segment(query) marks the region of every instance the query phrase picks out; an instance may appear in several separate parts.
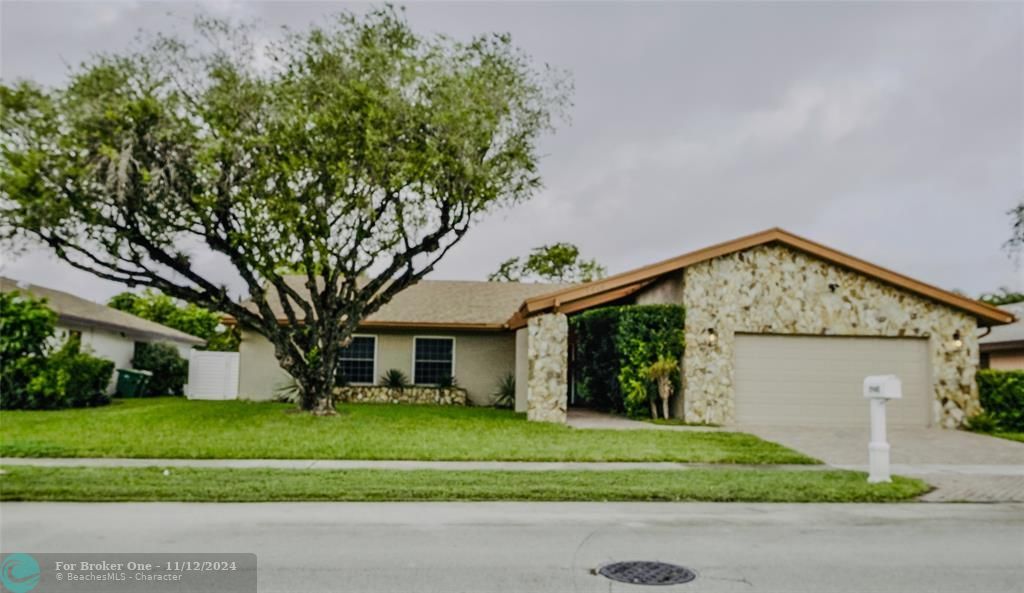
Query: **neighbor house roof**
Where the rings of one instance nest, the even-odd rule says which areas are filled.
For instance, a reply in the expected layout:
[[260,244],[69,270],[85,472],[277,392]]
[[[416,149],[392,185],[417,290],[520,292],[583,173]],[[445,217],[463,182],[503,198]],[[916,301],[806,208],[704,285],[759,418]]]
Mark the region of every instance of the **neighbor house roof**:
[[134,338],[157,341],[171,341],[202,346],[206,342],[197,337],[163,325],[62,291],[29,284],[20,284],[16,281],[5,277],[0,277],[0,292],[8,292],[19,291],[46,299],[48,307],[56,313],[62,324],[74,327],[94,327],[125,334]]
[[508,325],[514,328],[523,326],[527,317],[550,311],[570,313],[618,300],[641,289],[647,284],[666,274],[715,258],[767,244],[778,243],[895,286],[968,313],[976,317],[981,325],[999,325],[1013,322],[1014,314],[998,308],[916,280],[798,236],[777,227],[764,231],[708,247],[603,279],[529,298],[508,321]]
[[[421,328],[491,330],[506,329],[509,315],[528,298],[573,286],[568,284],[553,284],[506,282],[424,280],[400,292],[379,310],[365,319],[359,326],[365,328]],[[279,322],[286,323],[287,319],[275,290],[268,290],[267,300]],[[305,276],[286,276],[285,281],[300,294],[308,294]],[[296,315],[301,319],[302,311],[296,309]],[[242,304],[252,308],[251,302]],[[228,317],[225,322],[234,321]]]
[[1024,348],[1024,302],[1000,306],[999,308],[1016,316],[1017,320],[1010,324],[992,328],[990,333],[978,340],[983,351]]

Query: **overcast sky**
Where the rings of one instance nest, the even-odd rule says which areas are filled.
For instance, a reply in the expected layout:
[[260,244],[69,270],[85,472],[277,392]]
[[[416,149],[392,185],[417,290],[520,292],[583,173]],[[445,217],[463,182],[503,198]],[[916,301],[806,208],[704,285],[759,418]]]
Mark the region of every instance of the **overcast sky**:
[[[500,261],[547,242],[571,241],[615,273],[775,225],[927,282],[975,295],[1002,286],[1024,290],[1024,274],[1000,248],[1009,235],[1008,210],[1024,197],[1024,3],[602,3],[412,3],[407,17],[418,31],[463,37],[482,32],[511,32],[514,41],[536,59],[571,71],[576,87],[571,123],[543,140],[543,189],[528,203],[484,220],[441,264],[432,278],[483,279]],[[59,85],[68,68],[96,52],[127,48],[138,30],[184,29],[197,11],[260,21],[269,36],[282,24],[300,28],[342,8],[365,9],[365,5],[279,2],[162,3],[148,2],[0,2],[3,79],[27,78]],[[21,255],[3,254],[2,274],[101,300],[121,288],[69,269],[38,248]]]

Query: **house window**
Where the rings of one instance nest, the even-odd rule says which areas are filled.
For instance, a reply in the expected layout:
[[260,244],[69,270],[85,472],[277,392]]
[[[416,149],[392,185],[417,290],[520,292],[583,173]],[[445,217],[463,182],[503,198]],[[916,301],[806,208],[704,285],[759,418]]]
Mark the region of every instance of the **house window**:
[[413,380],[415,384],[429,385],[441,383],[444,378],[450,378],[454,376],[454,338],[416,337],[414,341],[414,375]]
[[338,361],[339,365],[338,372],[341,379],[350,384],[373,384],[376,373],[376,336],[354,336],[350,344],[340,352]]

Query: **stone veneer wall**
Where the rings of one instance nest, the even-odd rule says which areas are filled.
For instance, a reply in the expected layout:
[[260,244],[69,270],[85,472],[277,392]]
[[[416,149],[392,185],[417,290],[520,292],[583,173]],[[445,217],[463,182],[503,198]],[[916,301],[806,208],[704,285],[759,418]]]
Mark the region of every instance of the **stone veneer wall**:
[[[738,332],[785,334],[893,337],[928,337],[935,395],[932,423],[947,427],[960,426],[965,418],[981,412],[974,378],[979,350],[976,335],[976,320],[967,314],[786,247],[766,245],[703,262],[687,268],[683,292],[686,311],[686,347],[684,357],[685,391],[685,416],[687,421],[726,424],[734,421],[733,361],[734,335]],[[703,339],[708,328],[715,328],[718,343],[711,345]],[[954,333],[959,330],[963,345],[958,350],[952,344]],[[829,288],[830,282],[838,285],[834,293]]]
[[391,403],[414,404],[463,405],[467,404],[467,392],[463,389],[457,387],[451,388],[441,388],[426,386],[410,386],[399,389],[382,386],[348,386],[335,388],[335,395],[339,401],[343,401],[359,403]]
[[566,419],[568,382],[568,322],[565,314],[551,313],[529,318],[527,328],[528,381],[527,388],[527,419],[533,421],[564,423]]

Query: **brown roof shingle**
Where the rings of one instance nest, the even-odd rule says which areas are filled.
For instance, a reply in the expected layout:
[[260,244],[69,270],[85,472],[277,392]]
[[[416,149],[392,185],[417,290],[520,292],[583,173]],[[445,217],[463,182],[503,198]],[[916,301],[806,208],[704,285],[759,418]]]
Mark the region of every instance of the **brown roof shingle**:
[[[392,300],[366,319],[362,325],[367,327],[406,326],[489,329],[503,329],[508,319],[526,299],[574,286],[569,284],[434,280],[423,280],[397,294]],[[270,306],[280,321],[287,321],[275,290],[269,290],[267,296]],[[306,294],[305,276],[289,276],[284,279],[301,294]],[[301,311],[296,309],[296,313],[301,320]]]
[[60,320],[66,324],[91,327],[100,327],[155,341],[167,340],[202,346],[206,342],[197,337],[146,319],[58,290],[29,284],[20,286],[17,281],[4,277],[0,277],[0,292],[9,292],[18,291],[46,299],[48,307],[58,315]]

